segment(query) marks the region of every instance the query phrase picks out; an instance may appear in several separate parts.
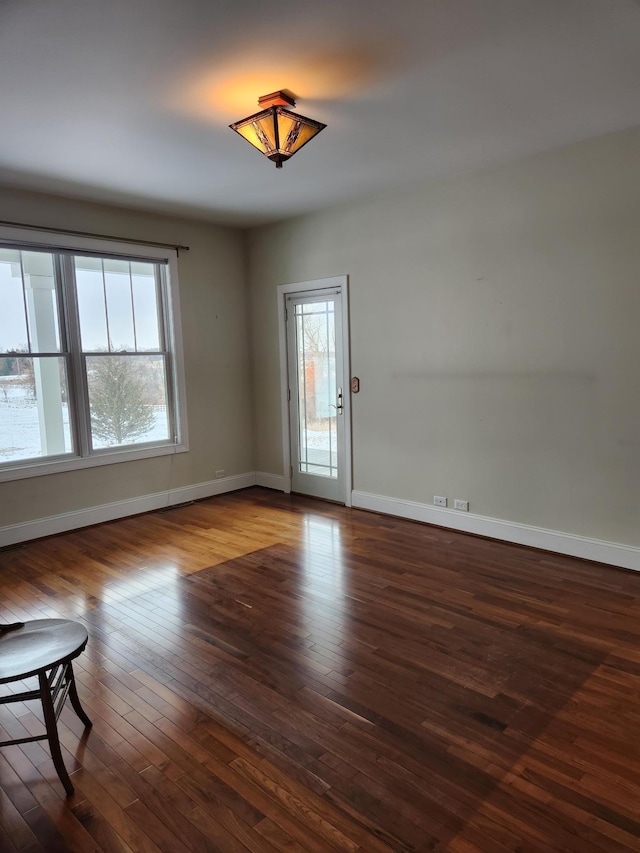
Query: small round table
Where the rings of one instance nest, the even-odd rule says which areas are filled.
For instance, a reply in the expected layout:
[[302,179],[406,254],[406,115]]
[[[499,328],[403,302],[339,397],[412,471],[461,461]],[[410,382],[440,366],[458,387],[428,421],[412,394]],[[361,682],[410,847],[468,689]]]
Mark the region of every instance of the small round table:
[[57,729],[57,720],[68,695],[77,715],[87,728],[93,724],[84,711],[78,697],[71,661],[82,653],[87,643],[88,635],[85,626],[72,621],[60,619],[44,619],[0,627],[0,685],[36,676],[39,683],[38,689],[0,697],[0,705],[16,702],[40,699],[42,704],[46,733],[40,735],[20,738],[0,742],[0,747],[44,740],[48,740],[55,769],[68,795],[73,794],[74,789],[63,761]]

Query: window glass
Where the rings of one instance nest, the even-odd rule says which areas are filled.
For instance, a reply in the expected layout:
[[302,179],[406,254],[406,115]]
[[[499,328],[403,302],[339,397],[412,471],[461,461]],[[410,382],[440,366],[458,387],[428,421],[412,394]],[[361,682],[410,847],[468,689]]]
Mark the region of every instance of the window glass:
[[165,364],[163,356],[102,355],[87,357],[87,373],[91,419],[92,444],[94,449],[169,440]]
[[11,357],[0,355],[0,463],[56,456],[69,453],[73,451],[68,404],[68,388],[65,359],[61,357],[27,357],[19,355]]
[[22,277],[28,325],[30,351],[43,353],[60,351],[59,315],[53,257],[49,252],[21,251]]
[[40,473],[31,463],[70,455],[74,468],[77,461],[88,464],[95,453],[104,461],[110,451],[140,447],[166,452],[181,433],[175,377],[168,373],[180,360],[166,345],[175,338],[175,330],[169,329],[165,338],[165,307],[169,299],[169,281],[162,262],[35,250],[26,246],[0,246],[0,480],[10,478],[15,468],[25,469],[14,476],[25,476],[27,470]]
[[160,316],[154,266],[150,264],[132,262],[131,267],[137,350],[150,352],[162,349],[162,339],[160,327]]
[[75,257],[75,273],[77,298],[82,348],[85,352],[90,351],[107,351],[109,342],[106,314],[106,300],[101,259],[90,257]]
[[136,346],[133,316],[133,297],[130,272],[130,265],[128,261],[105,259],[103,263],[109,337],[109,350],[114,351],[136,351]]
[[53,259],[51,253],[0,248],[0,350],[7,352],[29,352],[52,353],[61,351],[58,299]]
[[0,303],[2,307],[0,311],[0,352],[29,352],[29,347],[21,263],[19,250],[4,248],[0,248]]

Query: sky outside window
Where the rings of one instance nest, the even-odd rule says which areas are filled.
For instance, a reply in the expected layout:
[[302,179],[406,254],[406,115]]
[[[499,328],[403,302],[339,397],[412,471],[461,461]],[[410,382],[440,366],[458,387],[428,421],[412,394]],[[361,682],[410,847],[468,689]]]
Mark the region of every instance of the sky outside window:
[[156,284],[153,264],[112,259],[76,257],[75,262],[78,304],[82,343],[84,352],[117,351],[159,351],[160,345]]
[[[0,249],[0,351],[26,351],[28,347],[28,337],[22,283],[22,278],[16,265],[15,258],[20,258],[17,250]],[[13,270],[17,275],[12,274],[12,262],[13,260]]]

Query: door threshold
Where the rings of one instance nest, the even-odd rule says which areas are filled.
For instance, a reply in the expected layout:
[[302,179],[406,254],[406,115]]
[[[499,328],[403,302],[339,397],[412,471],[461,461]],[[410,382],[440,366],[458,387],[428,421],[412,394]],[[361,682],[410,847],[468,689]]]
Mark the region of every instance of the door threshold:
[[346,501],[336,500],[307,494],[300,492],[291,491],[290,494],[297,497],[301,497],[316,501],[320,501],[324,503],[328,503],[333,505],[346,507]]

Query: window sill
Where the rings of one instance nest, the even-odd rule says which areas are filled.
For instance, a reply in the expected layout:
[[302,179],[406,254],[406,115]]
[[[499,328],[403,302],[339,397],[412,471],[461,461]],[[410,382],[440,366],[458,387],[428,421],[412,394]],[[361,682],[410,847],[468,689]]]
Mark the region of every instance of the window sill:
[[110,451],[102,453],[98,452],[88,457],[65,456],[55,460],[37,461],[26,463],[8,468],[0,469],[0,482],[8,482],[22,479],[71,471],[156,457],[171,455],[188,451],[188,444],[176,444],[158,445],[151,447],[142,447]]

